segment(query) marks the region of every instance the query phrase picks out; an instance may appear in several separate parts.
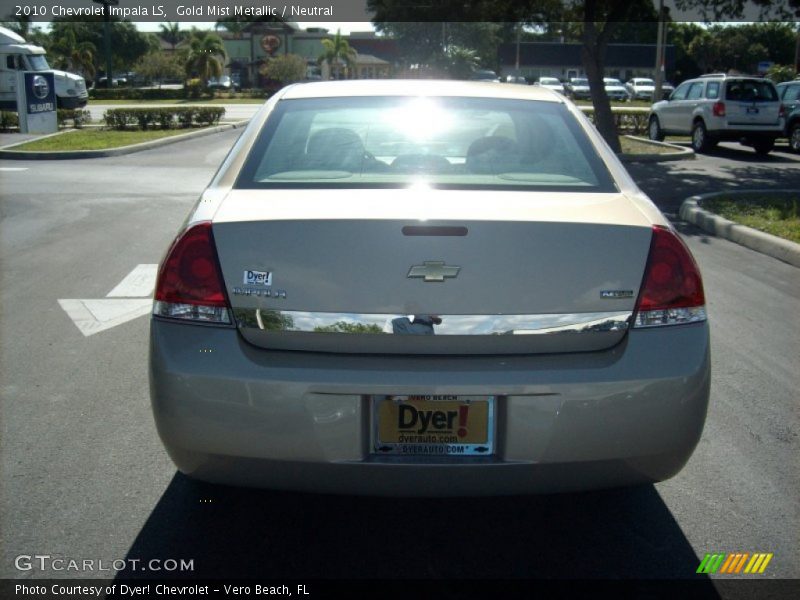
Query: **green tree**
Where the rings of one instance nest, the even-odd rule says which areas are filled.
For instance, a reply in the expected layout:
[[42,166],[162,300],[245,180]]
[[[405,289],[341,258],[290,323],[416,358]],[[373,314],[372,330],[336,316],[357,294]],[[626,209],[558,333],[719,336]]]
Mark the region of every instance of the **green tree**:
[[189,51],[186,59],[185,70],[187,76],[196,75],[205,86],[209,79],[220,77],[223,72],[225,56],[226,56],[223,41],[218,35],[212,32],[193,29],[189,37]]
[[314,328],[314,332],[341,333],[356,333],[379,334],[384,333],[380,326],[373,324],[366,325],[362,323],[351,323],[343,321],[339,321],[332,325],[322,326],[318,326]]
[[96,48],[90,41],[77,41],[75,29],[67,28],[60,28],[58,32],[54,31],[49,48],[54,67],[68,71],[76,72],[91,80],[95,77],[95,68],[94,64],[96,53]]
[[172,50],[175,50],[177,45],[186,38],[187,32],[180,30],[180,24],[177,22],[167,22],[160,25],[160,30],[159,37],[160,37],[171,46]]
[[439,62],[442,67],[452,78],[461,80],[468,79],[473,72],[480,66],[480,58],[475,50],[455,45],[448,46]]
[[307,67],[305,59],[295,54],[286,54],[269,59],[267,63],[260,70],[261,74],[268,78],[279,82],[283,85],[287,85],[304,79],[306,75],[306,69]]
[[667,34],[667,42],[675,46],[675,60],[674,71],[669,75],[672,82],[676,84],[684,80],[699,76],[703,72],[695,56],[689,51],[689,47],[696,38],[704,34],[706,30],[695,23],[669,23]]
[[376,29],[386,35],[398,40],[399,59],[407,65],[447,65],[452,61],[447,57],[448,49],[453,46],[473,51],[478,58],[475,68],[482,67],[497,69],[497,49],[501,43],[513,41],[515,37],[515,30],[512,24],[485,22],[400,22],[390,21],[374,21]]
[[[112,59],[114,71],[128,71],[136,61],[150,50],[150,44],[147,35],[138,31],[133,23],[121,20],[116,17],[111,17],[110,29]],[[94,54],[94,66],[96,70],[100,64],[106,64],[103,54],[104,42],[104,24],[102,18],[80,17],[80,20],[59,17],[54,19],[50,27],[50,37],[54,40],[64,37],[65,31],[71,30],[77,43],[88,42],[97,50]]]
[[180,80],[184,73],[184,63],[181,58],[175,53],[170,53],[160,50],[152,51],[141,58],[136,64],[134,69],[138,75],[140,75],[150,82],[157,81],[160,89],[163,80]]
[[351,48],[346,38],[342,37],[340,30],[338,30],[334,37],[321,40],[324,49],[318,60],[320,64],[327,63],[327,64],[335,78],[341,78],[342,73],[346,79],[348,75],[348,69],[354,65],[356,56],[356,51]]
[[779,65],[777,64],[770,67],[765,75],[775,83],[779,83],[793,80],[798,75],[793,66],[789,65]]
[[[445,22],[485,21],[499,23],[517,23],[542,26],[549,23],[570,23],[574,25],[575,35],[582,43],[582,62],[589,81],[597,128],[611,148],[617,152],[621,149],[609,100],[605,92],[603,80],[607,48],[623,24],[632,20],[647,21],[646,15],[653,14],[653,2],[649,0],[488,0],[468,4],[460,0],[441,0],[426,8],[401,0],[367,0],[367,7],[374,13],[373,21],[378,29],[386,23],[418,21],[423,13],[428,21]],[[744,0],[675,0],[678,8],[706,12],[710,21],[725,15],[728,19],[740,17],[745,7]],[[753,0],[763,15],[770,14],[773,18],[788,17],[791,13],[785,9],[788,4],[796,11],[800,6],[800,0]]]
[[19,35],[27,40],[32,29],[30,16],[24,16],[14,17],[10,16],[7,21],[2,21],[1,25]]

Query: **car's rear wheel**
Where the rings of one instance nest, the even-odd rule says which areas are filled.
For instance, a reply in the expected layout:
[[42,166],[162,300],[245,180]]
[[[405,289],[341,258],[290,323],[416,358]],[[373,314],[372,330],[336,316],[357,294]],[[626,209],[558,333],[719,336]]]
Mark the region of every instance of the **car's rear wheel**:
[[790,148],[793,152],[800,153],[800,120],[791,126],[789,134],[789,144]]
[[708,133],[704,124],[702,121],[697,121],[693,126],[692,130],[691,143],[693,150],[698,153],[704,153],[712,149],[715,144],[712,138]]
[[650,140],[657,141],[662,141],[665,139],[665,135],[662,129],[661,130],[659,119],[654,114],[650,119],[648,127],[648,135]]
[[756,154],[764,156],[767,155],[774,149],[775,141],[774,139],[762,139],[754,141],[753,146]]

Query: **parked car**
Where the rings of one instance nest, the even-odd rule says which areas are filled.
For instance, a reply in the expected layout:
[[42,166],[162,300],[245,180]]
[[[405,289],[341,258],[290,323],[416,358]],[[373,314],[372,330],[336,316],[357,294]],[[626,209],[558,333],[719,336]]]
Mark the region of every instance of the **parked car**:
[[584,78],[571,78],[568,84],[565,85],[566,94],[573,100],[586,99],[591,99],[591,94],[588,79]]
[[298,84],[281,89],[255,115],[189,215],[159,268],[150,335],[150,390],[157,429],[172,459],[186,475],[213,482],[321,492],[413,496],[495,495],[586,489],[664,480],[682,468],[700,439],[710,395],[709,331],[700,272],[681,236],[635,184],[580,110],[549,89],[456,81],[347,80]]
[[781,83],[776,86],[779,96],[784,107],[785,117],[785,126],[783,135],[788,138],[791,151],[800,153],[800,80],[796,80],[788,82]]
[[[123,76],[116,77],[112,76],[112,87],[123,87],[127,85],[128,81],[127,77]],[[107,87],[107,83],[108,77],[104,76],[97,79],[96,83],[96,87],[104,88]]]
[[673,92],[668,100],[659,102],[652,106],[648,128],[650,140],[663,140],[666,135],[691,135],[693,149],[697,152],[707,152],[720,141],[739,141],[745,145],[752,146],[757,154],[766,155],[773,149],[776,138],[783,134],[785,121],[783,108],[774,84],[770,80],[754,77],[713,74],[685,81]]
[[495,71],[491,70],[481,69],[476,71],[471,75],[470,80],[474,81],[495,82],[500,82],[500,79]]
[[238,90],[239,86],[235,83],[231,77],[226,75],[224,75],[218,78],[212,78],[208,80],[207,87],[210,89],[216,89],[225,91]]
[[662,84],[662,99],[666,99],[674,92],[675,88],[671,83],[665,81]]
[[527,85],[528,83],[525,77],[521,76],[507,75],[504,81],[507,83],[512,83],[516,84]]
[[652,79],[644,78],[633,78],[624,85],[629,96],[633,100],[652,100],[656,83]]
[[625,86],[617,79],[611,78],[603,78],[605,91],[609,99],[616,101],[628,101],[630,98]]
[[561,81],[556,78],[552,77],[540,77],[535,85],[541,86],[559,93],[560,94],[565,95],[565,89]]

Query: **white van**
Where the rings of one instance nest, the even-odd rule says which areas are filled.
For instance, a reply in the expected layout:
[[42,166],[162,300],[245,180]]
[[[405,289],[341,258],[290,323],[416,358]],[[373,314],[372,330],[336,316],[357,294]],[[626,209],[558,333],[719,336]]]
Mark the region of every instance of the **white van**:
[[16,101],[17,71],[46,71],[54,73],[57,104],[59,108],[79,108],[85,106],[88,100],[88,94],[84,78],[78,75],[50,68],[45,57],[45,50],[41,47],[29,44],[19,35],[8,29],[0,27],[0,109],[17,111]]

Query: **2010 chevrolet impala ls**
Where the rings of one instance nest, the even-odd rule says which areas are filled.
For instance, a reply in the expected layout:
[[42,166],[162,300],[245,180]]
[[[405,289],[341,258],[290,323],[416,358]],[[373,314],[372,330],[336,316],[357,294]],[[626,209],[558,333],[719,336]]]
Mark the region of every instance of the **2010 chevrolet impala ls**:
[[709,334],[702,283],[695,260],[665,218],[634,183],[592,125],[572,103],[547,89],[487,83],[385,80],[307,83],[284,88],[267,102],[240,137],[192,211],[159,269],[151,328],[150,371],[152,404],[159,434],[180,471],[211,482],[319,492],[421,496],[515,494],[598,488],[664,480],[681,470],[701,436],[709,397]]

